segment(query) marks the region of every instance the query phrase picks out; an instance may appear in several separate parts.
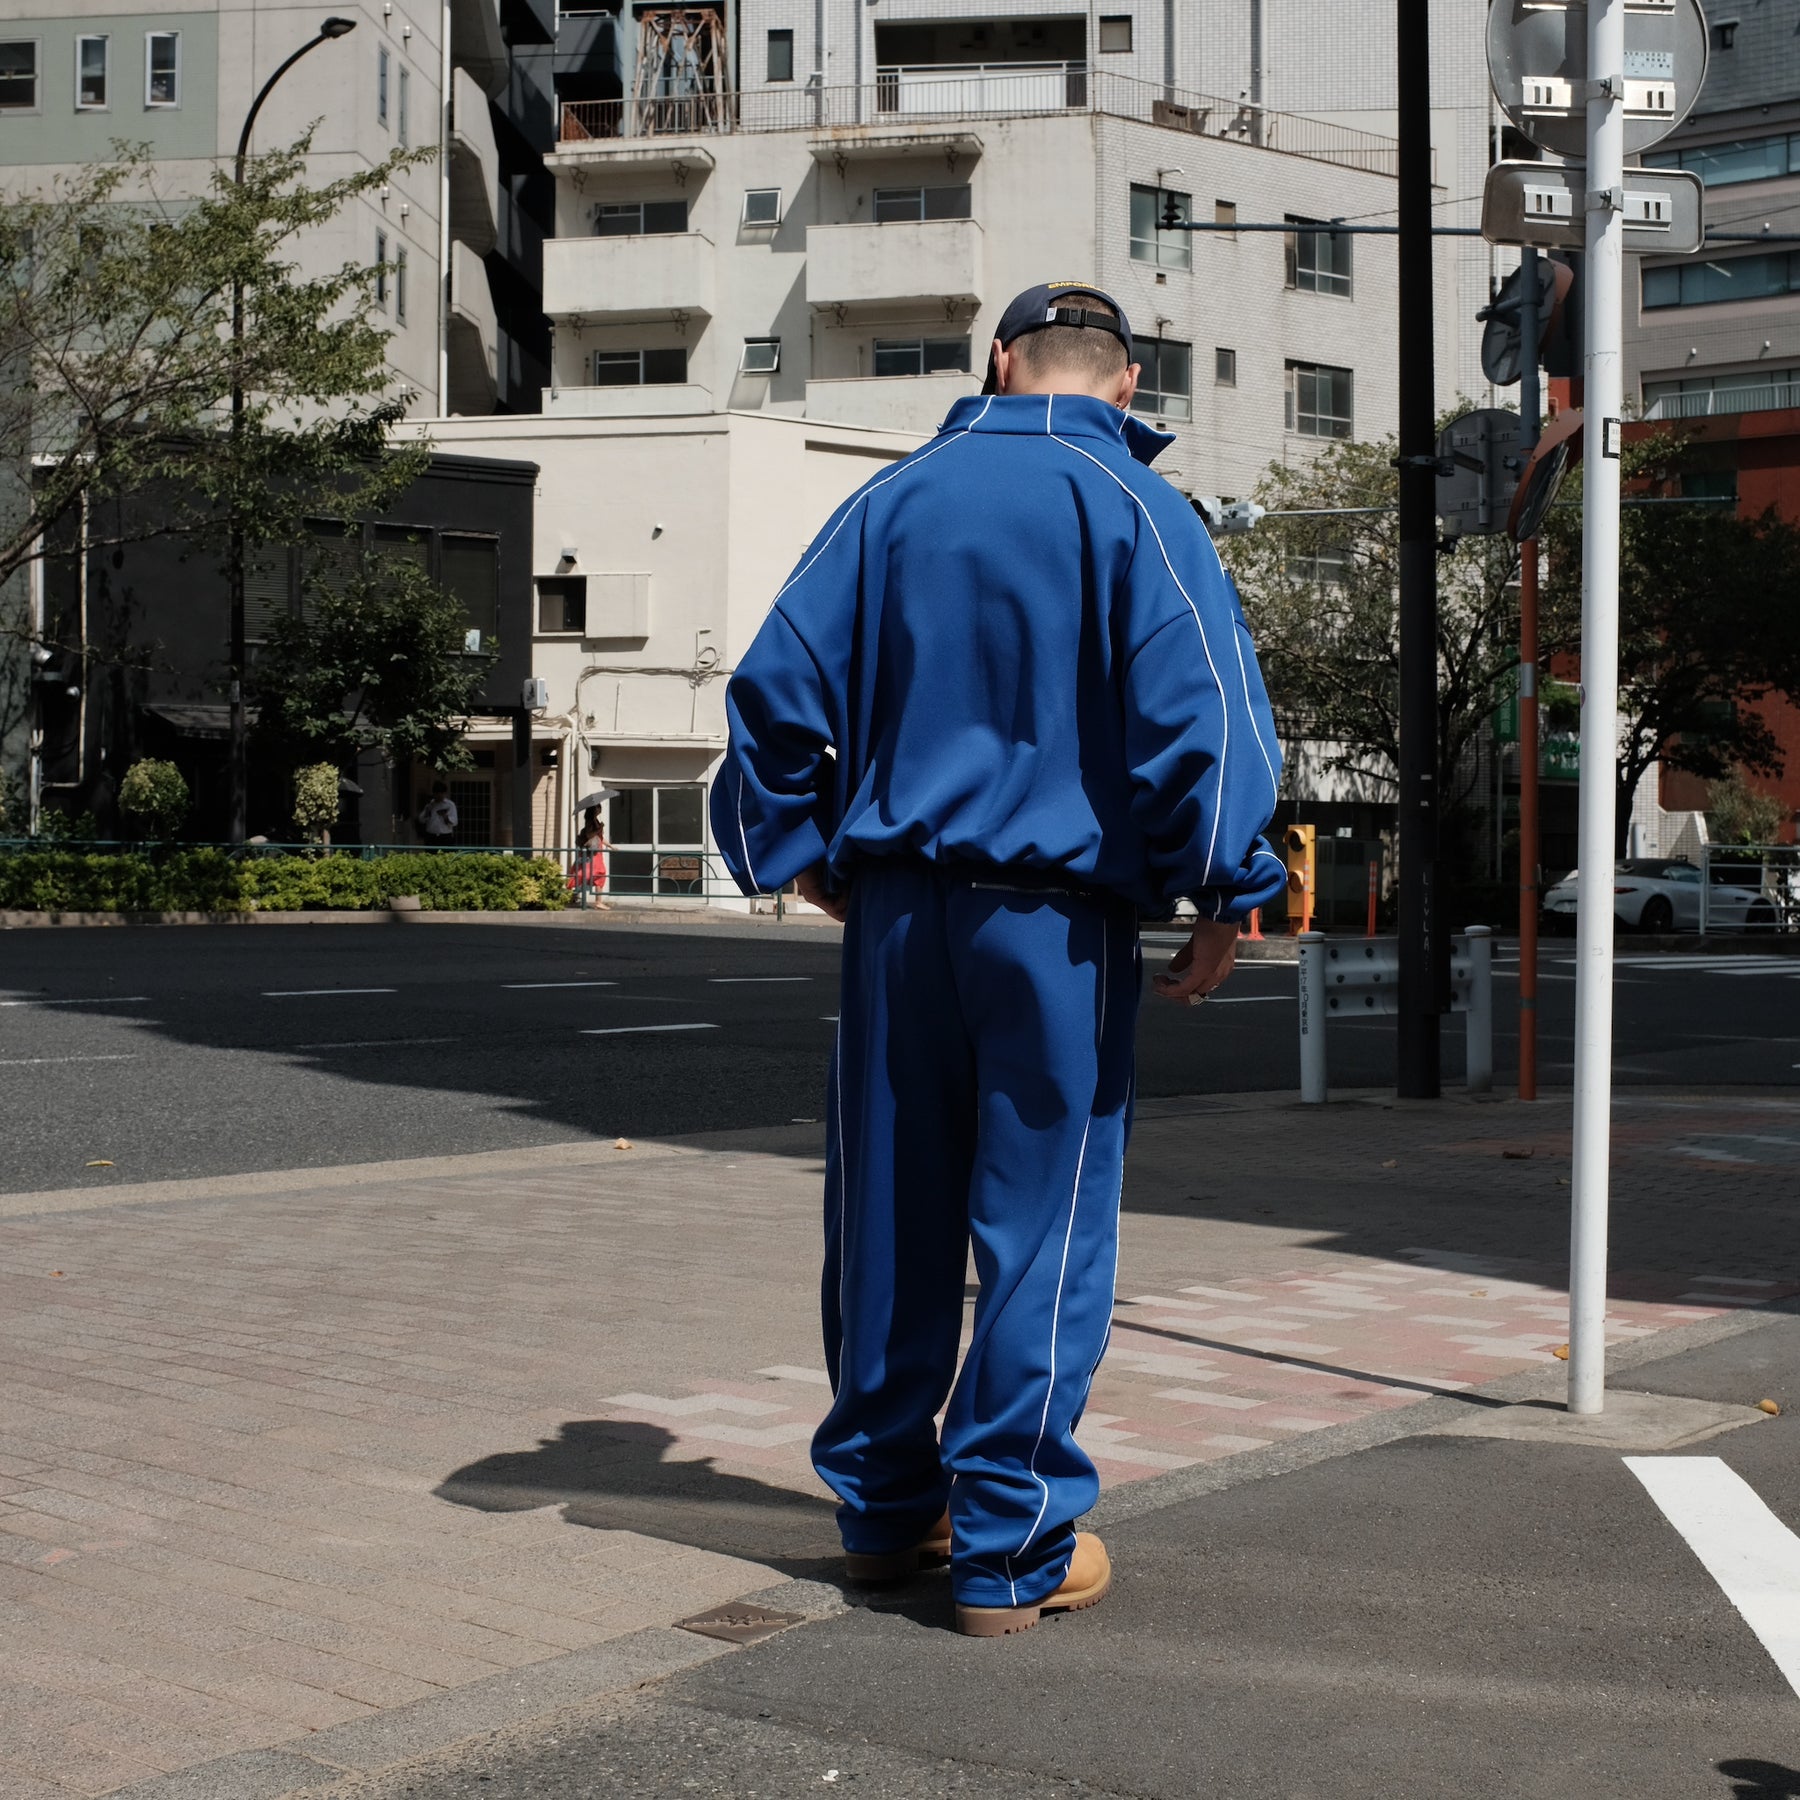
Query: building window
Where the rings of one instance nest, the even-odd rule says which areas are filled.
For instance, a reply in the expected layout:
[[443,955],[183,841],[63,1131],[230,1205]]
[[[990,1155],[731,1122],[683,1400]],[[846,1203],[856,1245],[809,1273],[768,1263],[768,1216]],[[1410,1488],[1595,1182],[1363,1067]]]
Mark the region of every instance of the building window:
[[1352,434],[1353,375],[1351,370],[1320,365],[1289,363],[1286,367],[1285,422],[1288,429],[1300,435],[1347,440]]
[[396,133],[398,146],[404,148],[409,146],[410,75],[408,68],[402,66],[397,73],[396,118]]
[[792,82],[794,75],[794,33],[792,29],[772,29],[767,32],[766,78],[770,82]]
[[76,106],[78,110],[102,110],[108,108],[109,38],[104,35],[83,35],[76,38]]
[[378,124],[385,129],[389,124],[390,52],[384,45],[378,48],[377,88],[376,105]]
[[[1353,237],[1347,233],[1320,229],[1295,231],[1286,238],[1286,285],[1291,288],[1347,297],[1351,293]],[[1313,223],[1287,214],[1289,224]]]
[[36,40],[11,40],[0,43],[0,111],[31,111],[38,107],[38,45]]
[[746,189],[741,222],[747,229],[767,229],[779,226],[782,216],[782,190],[777,188]]
[[1164,221],[1171,217],[1180,224],[1191,220],[1191,197],[1185,193],[1134,183],[1130,189],[1130,259],[1167,268],[1191,268],[1191,235],[1185,231],[1164,229]]
[[397,247],[394,260],[394,278],[395,317],[398,324],[405,325],[407,318],[407,283],[408,253],[405,247]]
[[904,222],[941,219],[961,219],[970,217],[971,188],[965,184],[960,186],[906,187],[877,188],[874,193],[874,218],[877,223]]
[[386,232],[378,230],[375,235],[375,297],[377,305],[385,310],[387,306],[389,281],[388,266],[388,240]]
[[595,351],[592,356],[591,379],[594,386],[624,386],[681,384],[687,381],[686,349],[678,348]]
[[596,235],[609,236],[684,234],[688,227],[687,201],[683,200],[597,204],[594,210],[594,227]]
[[1218,346],[1215,350],[1215,384],[1219,386],[1235,387],[1237,383],[1237,359],[1235,349]]
[[1728,51],[1734,48],[1736,35],[1741,23],[1740,19],[1721,20],[1713,25],[1714,47],[1721,51]]
[[180,33],[175,31],[154,31],[146,34],[146,106],[152,108],[174,108],[180,105]]
[[1284,572],[1289,580],[1297,585],[1315,589],[1344,586],[1348,582],[1351,565],[1351,554],[1346,546],[1328,544],[1289,553],[1283,559]]
[[1786,250],[1643,269],[1642,274],[1642,303],[1645,310],[1702,305],[1773,297],[1800,291],[1800,254]]
[[1133,411],[1183,421],[1191,418],[1191,345],[1170,340],[1135,338],[1134,353],[1141,366],[1139,381],[1132,403]]
[[627,788],[608,801],[608,891],[613,894],[669,894],[702,892],[705,857],[704,819],[706,790],[702,785]]
[[938,339],[876,340],[873,350],[874,374],[878,377],[903,377],[945,372],[969,373],[970,367],[970,344],[967,338]]
[[1098,49],[1101,54],[1128,53],[1133,50],[1133,19],[1131,15],[1101,15],[1098,20]]
[[1218,226],[1229,228],[1227,234],[1235,238],[1235,229],[1237,222],[1237,204],[1231,201],[1216,199],[1214,205],[1214,223]]
[[581,576],[539,577],[537,582],[538,606],[538,634],[543,635],[580,635],[586,629],[587,579]]
[[1779,178],[1800,172],[1800,133],[1785,134],[1648,153],[1642,159],[1646,166],[1678,168],[1698,174],[1706,188]]
[[780,370],[780,338],[751,338],[745,340],[740,360],[740,373],[753,375],[772,375]]
[[465,652],[473,655],[492,649],[498,626],[498,538],[445,533],[440,539],[440,583],[462,605],[466,621]]

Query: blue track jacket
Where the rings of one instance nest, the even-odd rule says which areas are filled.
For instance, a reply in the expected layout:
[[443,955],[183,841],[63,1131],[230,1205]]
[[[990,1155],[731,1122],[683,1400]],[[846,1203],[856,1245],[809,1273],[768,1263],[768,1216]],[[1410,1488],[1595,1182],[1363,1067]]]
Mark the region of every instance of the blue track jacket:
[[781,592],[728,686],[729,748],[711,794],[714,840],[745,894],[773,891],[822,858],[842,877],[862,858],[903,857],[1021,867],[1118,893],[1154,911],[1186,895],[1208,919],[1240,919],[1284,889],[1286,868],[1262,840],[1276,797],[1281,752],[1238,597],[1192,505],[1145,466],[1172,439],[1095,397],[1035,395],[963,398],[931,442],[873,479],[834,513]]

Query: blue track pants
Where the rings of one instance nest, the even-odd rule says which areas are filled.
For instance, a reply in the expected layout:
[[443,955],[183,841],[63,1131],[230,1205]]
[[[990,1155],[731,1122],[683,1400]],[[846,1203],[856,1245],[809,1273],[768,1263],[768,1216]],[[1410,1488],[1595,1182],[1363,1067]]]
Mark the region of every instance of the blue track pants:
[[[823,1318],[834,1404],[813,1441],[814,1466],[841,1501],[838,1518],[847,1550],[883,1554],[918,1542],[948,1503],[953,1525],[953,1586],[961,1603],[993,1606],[1035,1603],[1061,1583],[1073,1545],[1073,1523],[1098,1497],[1097,1473],[1073,1437],[1111,1326],[1123,1160],[1129,1124],[1140,963],[1135,909],[1115,899],[1005,888],[1005,872],[973,877],[918,861],[859,864],[845,938],[840,1026],[829,1100]],[[978,1283],[972,1339],[959,1377],[956,1366],[971,1240]],[[940,1442],[933,1419],[948,1398]]]

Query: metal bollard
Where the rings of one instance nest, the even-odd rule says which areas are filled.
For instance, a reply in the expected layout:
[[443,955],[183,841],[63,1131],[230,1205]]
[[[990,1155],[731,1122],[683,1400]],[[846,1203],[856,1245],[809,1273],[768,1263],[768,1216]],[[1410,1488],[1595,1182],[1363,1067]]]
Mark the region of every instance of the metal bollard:
[[1307,930],[1299,935],[1298,1001],[1301,1095],[1302,1103],[1323,1104],[1327,1098],[1325,933]]
[[1491,1092],[1493,1084],[1493,1022],[1492,933],[1489,927],[1471,925],[1466,932],[1470,973],[1466,1031],[1467,1091],[1472,1094]]

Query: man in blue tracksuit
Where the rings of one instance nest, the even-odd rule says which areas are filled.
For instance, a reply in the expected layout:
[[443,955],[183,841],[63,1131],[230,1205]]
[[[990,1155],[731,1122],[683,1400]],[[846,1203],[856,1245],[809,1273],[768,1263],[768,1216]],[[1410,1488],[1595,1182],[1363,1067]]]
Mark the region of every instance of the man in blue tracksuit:
[[[1021,294],[1002,318],[984,395],[959,401],[932,442],[872,480],[832,516],[777,599],[728,688],[730,746],[711,795],[715,841],[746,894],[793,883],[845,923],[841,1016],[829,1099],[823,1327],[835,1401],[813,1444],[815,1467],[835,1493],[852,1577],[896,1579],[949,1550],[959,1627],[995,1636],[1101,1599],[1111,1575],[1100,1540],[1072,1528],[1098,1495],[1096,1470],[1073,1437],[1109,1333],[1140,980],[1138,913],[1192,899],[1200,919],[1157,990],[1194,1004],[1230,973],[1238,921],[1283,889],[1286,870],[1261,839],[1276,798],[1280,757],[1268,703],[1236,595],[1191,504],[1145,466],[1169,440],[1129,413],[1138,373],[1122,308],[1085,283],[1056,283]],[[970,1243],[980,1288],[961,1374],[956,1369]]]

